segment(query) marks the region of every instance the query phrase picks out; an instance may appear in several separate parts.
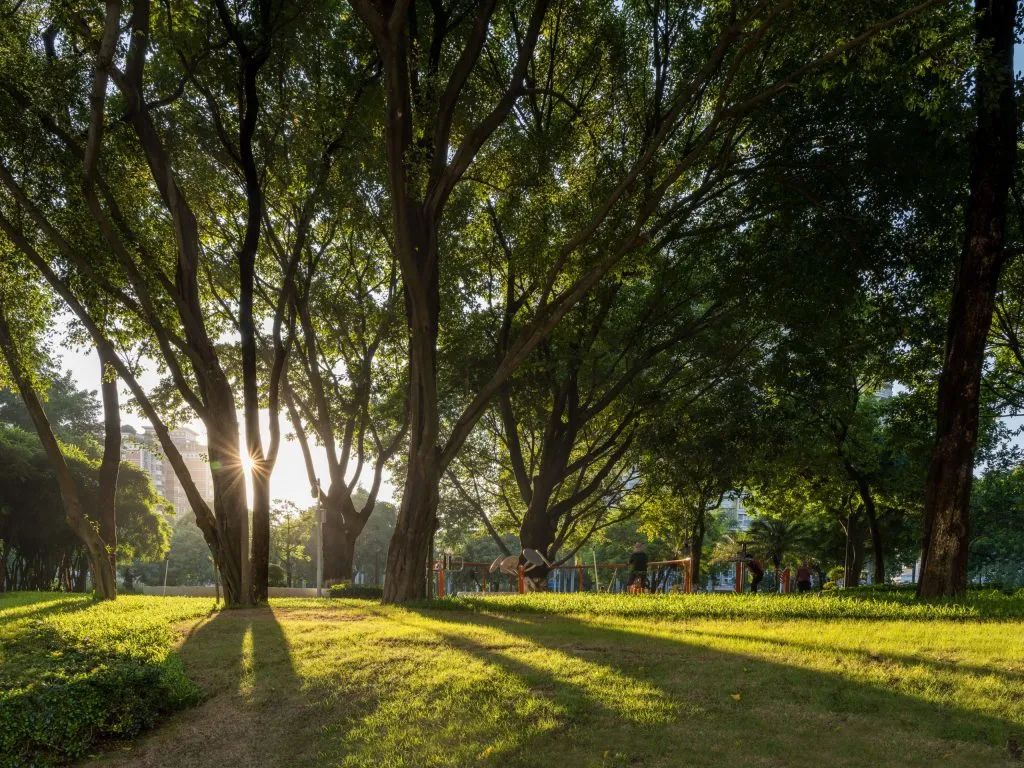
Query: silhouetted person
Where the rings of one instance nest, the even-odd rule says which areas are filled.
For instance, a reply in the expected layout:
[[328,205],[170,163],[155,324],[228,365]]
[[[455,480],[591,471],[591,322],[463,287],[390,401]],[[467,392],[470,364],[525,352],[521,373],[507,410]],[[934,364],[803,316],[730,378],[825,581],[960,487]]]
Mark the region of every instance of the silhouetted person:
[[757,593],[760,584],[764,576],[764,568],[761,562],[748,553],[745,556],[745,563],[751,575],[751,583],[750,588],[752,593]]
[[811,584],[812,572],[808,561],[805,559],[797,569],[796,574],[796,580],[798,591],[802,593],[811,591]]
[[627,588],[632,587],[635,583],[639,582],[642,589],[646,590],[648,586],[647,574],[649,559],[642,542],[637,542],[634,546],[633,552],[630,556],[628,562],[630,568],[630,572],[627,584]]

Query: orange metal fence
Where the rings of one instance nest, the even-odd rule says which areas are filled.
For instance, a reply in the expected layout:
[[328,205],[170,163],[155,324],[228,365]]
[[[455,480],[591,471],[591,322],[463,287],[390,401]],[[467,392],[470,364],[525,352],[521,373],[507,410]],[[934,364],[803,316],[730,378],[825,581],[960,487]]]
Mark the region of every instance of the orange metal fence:
[[[611,591],[613,585],[622,587],[618,582],[618,570],[628,573],[629,563],[599,563],[587,564],[577,563],[572,565],[553,566],[545,575],[549,577],[553,573],[563,574],[563,578],[556,578],[557,591],[587,591],[587,579],[591,573],[594,577],[590,580],[592,590],[602,591],[599,571],[613,570],[613,574],[605,591]],[[483,592],[494,591],[492,580],[495,575],[490,572],[491,563],[470,561],[461,563],[461,567],[456,569],[445,567],[445,561],[434,561],[433,570],[436,574],[436,597],[444,597],[451,591],[449,581],[454,574],[469,573],[475,585]],[[648,564],[648,574],[653,570],[659,573],[659,577],[648,582],[652,584],[652,591],[667,591],[669,572],[676,570],[681,571],[682,592],[691,593],[694,587],[689,566],[690,558],[652,561]],[[498,575],[498,582],[507,577],[514,585],[514,591],[521,594],[526,592],[528,572],[521,563],[515,577],[505,574]],[[573,589],[565,589],[566,584],[572,585]],[[477,583],[476,574],[482,578]]]

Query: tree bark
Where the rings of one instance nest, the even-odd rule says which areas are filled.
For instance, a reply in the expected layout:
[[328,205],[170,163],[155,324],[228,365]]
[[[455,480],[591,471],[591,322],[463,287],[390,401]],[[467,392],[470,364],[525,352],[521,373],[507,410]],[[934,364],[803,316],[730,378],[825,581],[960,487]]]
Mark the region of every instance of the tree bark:
[[352,580],[353,576],[355,545],[365,525],[367,519],[359,514],[346,488],[340,494],[333,483],[324,501],[325,514],[324,535],[324,559],[323,572],[325,584],[329,584]]
[[696,510],[697,514],[694,528],[690,538],[690,562],[689,567],[692,588],[697,591],[701,582],[701,572],[702,552],[706,529],[706,506],[701,499],[701,506]]
[[116,558],[117,539],[116,520],[116,495],[121,456],[121,424],[119,406],[118,381],[114,368],[114,351],[104,343],[96,346],[101,364],[101,393],[104,418],[104,447],[99,471],[96,516],[98,522],[100,539],[104,542],[111,572],[116,574],[117,565]]
[[884,550],[882,536],[877,516],[877,510],[874,498],[869,485],[862,477],[858,476],[857,481],[860,497],[862,501],[868,525],[872,544],[873,562],[873,579],[876,584],[881,584],[885,582]]
[[215,553],[216,565],[221,575],[227,604],[232,605],[249,604],[252,600],[249,549],[249,525],[245,483],[239,448],[239,428],[232,401],[230,410],[211,407],[205,423],[208,437],[208,449],[214,493],[214,508],[217,525],[219,548]]
[[385,602],[402,602],[426,597],[426,569],[431,551],[431,544],[437,521],[436,515],[439,493],[438,477],[432,474],[437,468],[430,462],[420,461],[415,451],[411,451],[409,467],[395,531],[389,546],[386,564],[386,574],[383,597]]
[[848,512],[845,524],[846,538],[846,545],[844,561],[844,589],[860,586],[860,576],[863,565],[863,534],[859,517],[859,509]]
[[[440,301],[436,221],[427,221],[416,202],[403,194],[395,202],[395,223],[399,260],[403,277],[409,333],[409,398],[410,428],[406,478],[395,531],[389,546],[384,593],[384,602],[402,602],[425,597],[425,573],[430,554],[430,543],[436,529],[440,479],[443,469],[439,444],[439,419],[436,360]],[[402,157],[395,157],[409,142],[408,137],[391,135],[397,129],[403,134],[412,128],[400,115],[388,120],[389,165],[394,189],[408,190],[404,176],[407,170]],[[389,110],[398,109],[398,101],[390,99]]]
[[975,34],[981,59],[977,68],[974,101],[977,125],[972,140],[970,192],[966,210],[966,230],[950,311],[943,370],[939,384],[936,439],[929,468],[925,498],[922,570],[917,592],[920,597],[956,596],[966,592],[969,536],[969,506],[979,422],[979,401],[982,369],[1000,275],[1007,258],[1005,249],[1007,202],[1016,162],[1017,120],[1014,86],[1013,55],[1017,6],[1015,0],[975,0]]

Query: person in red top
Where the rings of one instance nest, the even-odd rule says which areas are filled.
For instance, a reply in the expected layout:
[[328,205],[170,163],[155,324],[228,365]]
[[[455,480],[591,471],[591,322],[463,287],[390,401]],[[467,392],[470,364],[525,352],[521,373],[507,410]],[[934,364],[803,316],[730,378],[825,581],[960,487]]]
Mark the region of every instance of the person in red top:
[[811,591],[811,569],[808,561],[805,559],[797,569],[796,574],[796,579],[798,591],[802,593]]

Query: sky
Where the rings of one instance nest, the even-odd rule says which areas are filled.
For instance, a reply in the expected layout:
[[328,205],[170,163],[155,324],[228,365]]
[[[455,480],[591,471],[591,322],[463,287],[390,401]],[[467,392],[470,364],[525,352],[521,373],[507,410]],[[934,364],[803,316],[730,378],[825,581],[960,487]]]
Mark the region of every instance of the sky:
[[[308,478],[299,443],[293,439],[287,439],[291,429],[287,419],[282,418],[282,441],[277,462],[271,478],[271,494],[273,499],[281,499],[290,501],[301,507],[309,506],[312,502]],[[63,370],[70,370],[79,388],[94,391],[98,390],[100,377],[100,365],[94,348],[75,348],[68,346],[55,334],[52,352],[58,366]],[[322,483],[326,488],[327,464],[323,450],[312,445],[314,465]],[[386,471],[378,498],[382,501],[393,501],[395,490]],[[122,410],[122,424],[129,424],[140,430],[147,420],[135,413]],[[205,443],[205,430],[202,422],[196,420],[186,425],[198,433]],[[140,382],[144,388],[149,389],[156,383],[156,375],[149,374],[141,377]],[[121,386],[121,406],[131,405],[131,396],[126,387]],[[269,436],[267,414],[263,411],[261,417],[264,440]],[[364,472],[363,485],[368,488],[371,478],[370,473]]]

